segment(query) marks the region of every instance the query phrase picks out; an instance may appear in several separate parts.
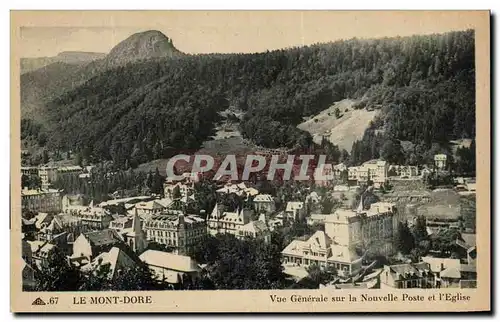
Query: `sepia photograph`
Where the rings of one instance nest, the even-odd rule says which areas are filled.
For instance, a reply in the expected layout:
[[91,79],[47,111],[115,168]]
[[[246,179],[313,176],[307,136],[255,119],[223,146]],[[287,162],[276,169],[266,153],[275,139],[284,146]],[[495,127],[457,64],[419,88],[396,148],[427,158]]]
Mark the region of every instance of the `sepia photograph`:
[[[11,196],[12,286],[25,302],[11,305],[21,311],[98,310],[148,311],[148,304],[162,307],[161,297],[210,302],[209,291],[232,291],[227,299],[236,302],[250,291],[266,291],[261,302],[239,303],[234,308],[240,311],[289,311],[289,304],[310,311],[335,311],[341,301],[346,309],[370,311],[396,310],[434,310],[429,306],[442,305],[443,310],[489,309],[490,215],[489,158],[489,12],[333,11],[237,11],[91,12],[12,12],[12,114]],[[224,303],[212,304],[224,311]]]

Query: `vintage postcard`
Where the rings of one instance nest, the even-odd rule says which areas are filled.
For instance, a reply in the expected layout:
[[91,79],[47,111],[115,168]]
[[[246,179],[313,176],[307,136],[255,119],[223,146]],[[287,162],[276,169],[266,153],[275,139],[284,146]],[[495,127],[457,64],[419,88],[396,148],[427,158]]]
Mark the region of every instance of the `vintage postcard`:
[[451,312],[490,311],[490,11],[12,11],[11,16],[11,311],[18,312]]

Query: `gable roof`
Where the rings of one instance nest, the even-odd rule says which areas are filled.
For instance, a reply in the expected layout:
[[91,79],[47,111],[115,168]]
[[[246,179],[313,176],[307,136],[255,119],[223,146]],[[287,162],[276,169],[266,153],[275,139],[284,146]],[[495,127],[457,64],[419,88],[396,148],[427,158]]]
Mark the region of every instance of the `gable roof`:
[[304,208],[304,203],[302,202],[288,202],[286,207],[286,211],[289,212],[293,212],[295,210],[299,210]]
[[159,209],[164,209],[165,207],[161,204],[156,201],[157,200],[151,200],[153,201],[144,202],[140,202],[135,205],[135,208],[138,209],[152,210]]
[[256,196],[255,197],[253,201],[256,202],[274,202],[274,200],[271,195],[267,194],[260,194]]
[[100,266],[108,264],[110,265],[110,275],[114,276],[115,272],[121,269],[125,268],[130,267],[137,264],[131,257],[127,255],[124,251],[117,247],[113,247],[112,249],[106,252],[100,254],[91,262],[82,267],[82,271],[90,271],[95,269]]
[[200,271],[200,267],[191,257],[164,252],[155,250],[147,250],[138,257],[147,264],[154,266],[182,272],[195,272]]
[[451,267],[451,266],[441,272],[440,276],[443,278],[452,278],[457,279],[461,278],[461,274],[459,269],[455,267]]
[[84,233],[83,234],[92,246],[97,246],[112,245],[122,241],[122,240],[114,229],[105,229],[103,230],[95,231]]
[[355,251],[346,246],[338,245],[335,244],[330,246],[331,252],[331,256],[327,259],[330,261],[335,261],[347,263],[350,263],[361,259],[361,257],[357,255]]
[[264,232],[269,230],[266,224],[263,222],[259,220],[255,221],[252,221],[240,227],[240,230],[243,231],[251,232],[256,234]]

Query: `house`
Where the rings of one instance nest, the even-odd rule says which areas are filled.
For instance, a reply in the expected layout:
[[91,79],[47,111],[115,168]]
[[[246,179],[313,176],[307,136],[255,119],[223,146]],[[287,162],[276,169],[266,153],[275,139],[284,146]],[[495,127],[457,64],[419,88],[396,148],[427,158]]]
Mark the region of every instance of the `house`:
[[108,251],[115,246],[125,242],[115,229],[105,229],[103,230],[93,231],[80,234],[73,243],[73,253],[71,257],[73,260],[86,262],[87,263],[100,254]]
[[36,225],[36,217],[34,217],[30,219],[29,220],[25,218],[21,218],[21,232],[25,235],[27,239],[34,239],[37,230]]
[[290,219],[294,221],[297,221],[304,217],[305,213],[305,206],[304,202],[288,202],[286,206],[285,213],[288,219]]
[[272,196],[268,194],[258,194],[254,199],[253,198],[254,208],[257,212],[266,212],[271,213],[275,211],[276,209],[275,202]]
[[394,288],[398,289],[419,288],[432,288],[436,286],[435,276],[431,269],[430,264],[424,262],[409,264],[384,265],[382,273],[380,275],[380,289]]
[[271,240],[271,232],[267,223],[266,219],[265,214],[261,214],[259,220],[253,221],[239,227],[237,237],[240,238],[244,238],[248,237],[253,238],[259,238],[263,240],[268,244]]
[[29,245],[30,245],[32,257],[33,265],[40,269],[47,267],[48,263],[49,256],[51,256],[56,249],[56,246],[46,241],[28,241]]
[[315,205],[319,203],[321,199],[317,192],[315,191],[313,191],[307,195],[305,201],[306,204]]
[[362,264],[362,258],[359,256],[349,247],[342,245],[335,244],[331,238],[324,231],[318,231],[305,241],[297,239],[292,241],[282,252],[282,257],[284,265],[294,265],[307,267],[314,264],[322,267],[331,266],[336,268],[340,275],[348,275],[352,274],[360,269]]
[[307,218],[307,224],[310,226],[312,226],[316,224],[324,224],[325,221],[328,216],[330,216],[330,214],[312,214],[308,217]]
[[165,207],[155,200],[150,200],[152,201],[142,201],[138,203],[135,204],[135,209],[137,210],[138,214],[142,218],[148,218],[152,216],[161,213],[164,209],[165,211]]
[[388,176],[392,177],[409,178],[413,178],[419,176],[418,166],[402,165],[390,165],[389,168],[388,172]]
[[109,227],[110,229],[114,229],[118,232],[128,229],[132,227],[133,220],[131,217],[125,216],[119,216],[119,217],[115,219],[110,222]]
[[459,246],[465,251],[466,255],[466,260],[467,264],[471,265],[475,265],[477,256],[476,241],[476,234],[466,233],[461,233],[461,238],[456,241],[457,245]]
[[[166,182],[164,185],[164,196],[167,198],[173,199],[185,197],[192,195],[194,193],[194,189],[192,184],[191,183],[185,184],[187,183],[180,182],[172,183]],[[176,194],[176,190],[178,194],[177,196]]]
[[182,255],[184,255],[194,248],[193,247],[201,242],[207,236],[207,228],[205,220],[199,216],[195,215],[186,215],[181,211],[167,211],[164,212],[149,219],[144,222],[144,228],[148,240],[156,242],[173,248],[175,253]]
[[315,184],[318,186],[327,186],[331,185],[335,177],[332,164],[323,164],[316,168],[314,172],[314,176]]
[[220,194],[229,194],[233,193],[239,196],[244,196],[251,197],[255,196],[259,194],[259,192],[256,188],[249,187],[243,182],[235,184],[236,183],[227,182],[223,187],[218,189],[216,192]]
[[192,279],[196,278],[201,270],[198,264],[191,257],[154,250],[147,250],[139,256],[141,261],[143,261],[154,273],[157,280],[171,284],[180,284],[187,277]]
[[41,186],[43,190],[49,189],[52,183],[56,181],[58,172],[57,171],[57,167],[53,166],[43,166],[38,168],[38,176],[40,177],[41,181]]
[[214,236],[217,234],[231,234],[235,236],[239,234],[238,232],[241,226],[248,224],[251,220],[252,211],[248,209],[239,209],[234,212],[228,212],[224,211],[220,205],[216,204],[211,214],[208,218],[208,225],[209,233]]
[[439,170],[443,170],[446,168],[447,162],[447,155],[445,154],[438,154],[434,155],[434,163],[435,167]]
[[125,251],[120,248],[115,246],[108,251],[102,253],[95,257],[92,261],[85,265],[81,267],[81,272],[88,274],[97,273],[100,267],[105,267],[103,266],[109,265],[109,274],[108,276],[109,280],[114,280],[120,273],[129,268],[132,268],[138,265],[137,261],[131,258]]
[[467,264],[462,264],[459,259],[445,258],[439,258],[428,256],[422,257],[422,261],[429,264],[433,273],[436,275],[434,287],[443,288],[456,288],[460,287],[460,281],[464,280],[465,281],[476,280],[476,268],[475,264],[471,265]]
[[347,171],[348,167],[343,163],[339,163],[341,164],[334,165],[333,168],[333,173],[336,178],[340,178],[345,171]]
[[34,291],[35,289],[36,284],[35,275],[35,269],[30,265],[24,261],[23,261],[21,266],[22,274],[22,287],[23,291]]
[[63,224],[61,220],[57,217],[55,216],[46,216],[45,218],[53,217],[52,218],[52,219],[48,224],[45,219],[40,225],[40,228],[37,234],[37,238],[40,240],[52,241],[55,235],[56,236],[61,233],[63,233]]

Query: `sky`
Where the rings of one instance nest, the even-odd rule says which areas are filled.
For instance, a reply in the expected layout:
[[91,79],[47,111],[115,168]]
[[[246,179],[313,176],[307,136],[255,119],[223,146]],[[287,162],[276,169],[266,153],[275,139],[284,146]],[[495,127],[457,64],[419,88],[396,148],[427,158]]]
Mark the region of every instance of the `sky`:
[[220,11],[150,11],[148,12],[82,12],[38,13],[24,23],[19,32],[19,48],[21,57],[32,57],[53,56],[64,51],[83,51],[108,53],[112,47],[134,33],[149,30],[159,30],[172,39],[175,46],[180,50],[187,53],[223,53],[238,52],[242,53],[255,52],[354,38],[374,38],[436,33],[473,28],[474,17],[462,12],[410,12],[398,11],[394,12],[366,11],[289,11],[285,12],[255,11],[224,12]]

